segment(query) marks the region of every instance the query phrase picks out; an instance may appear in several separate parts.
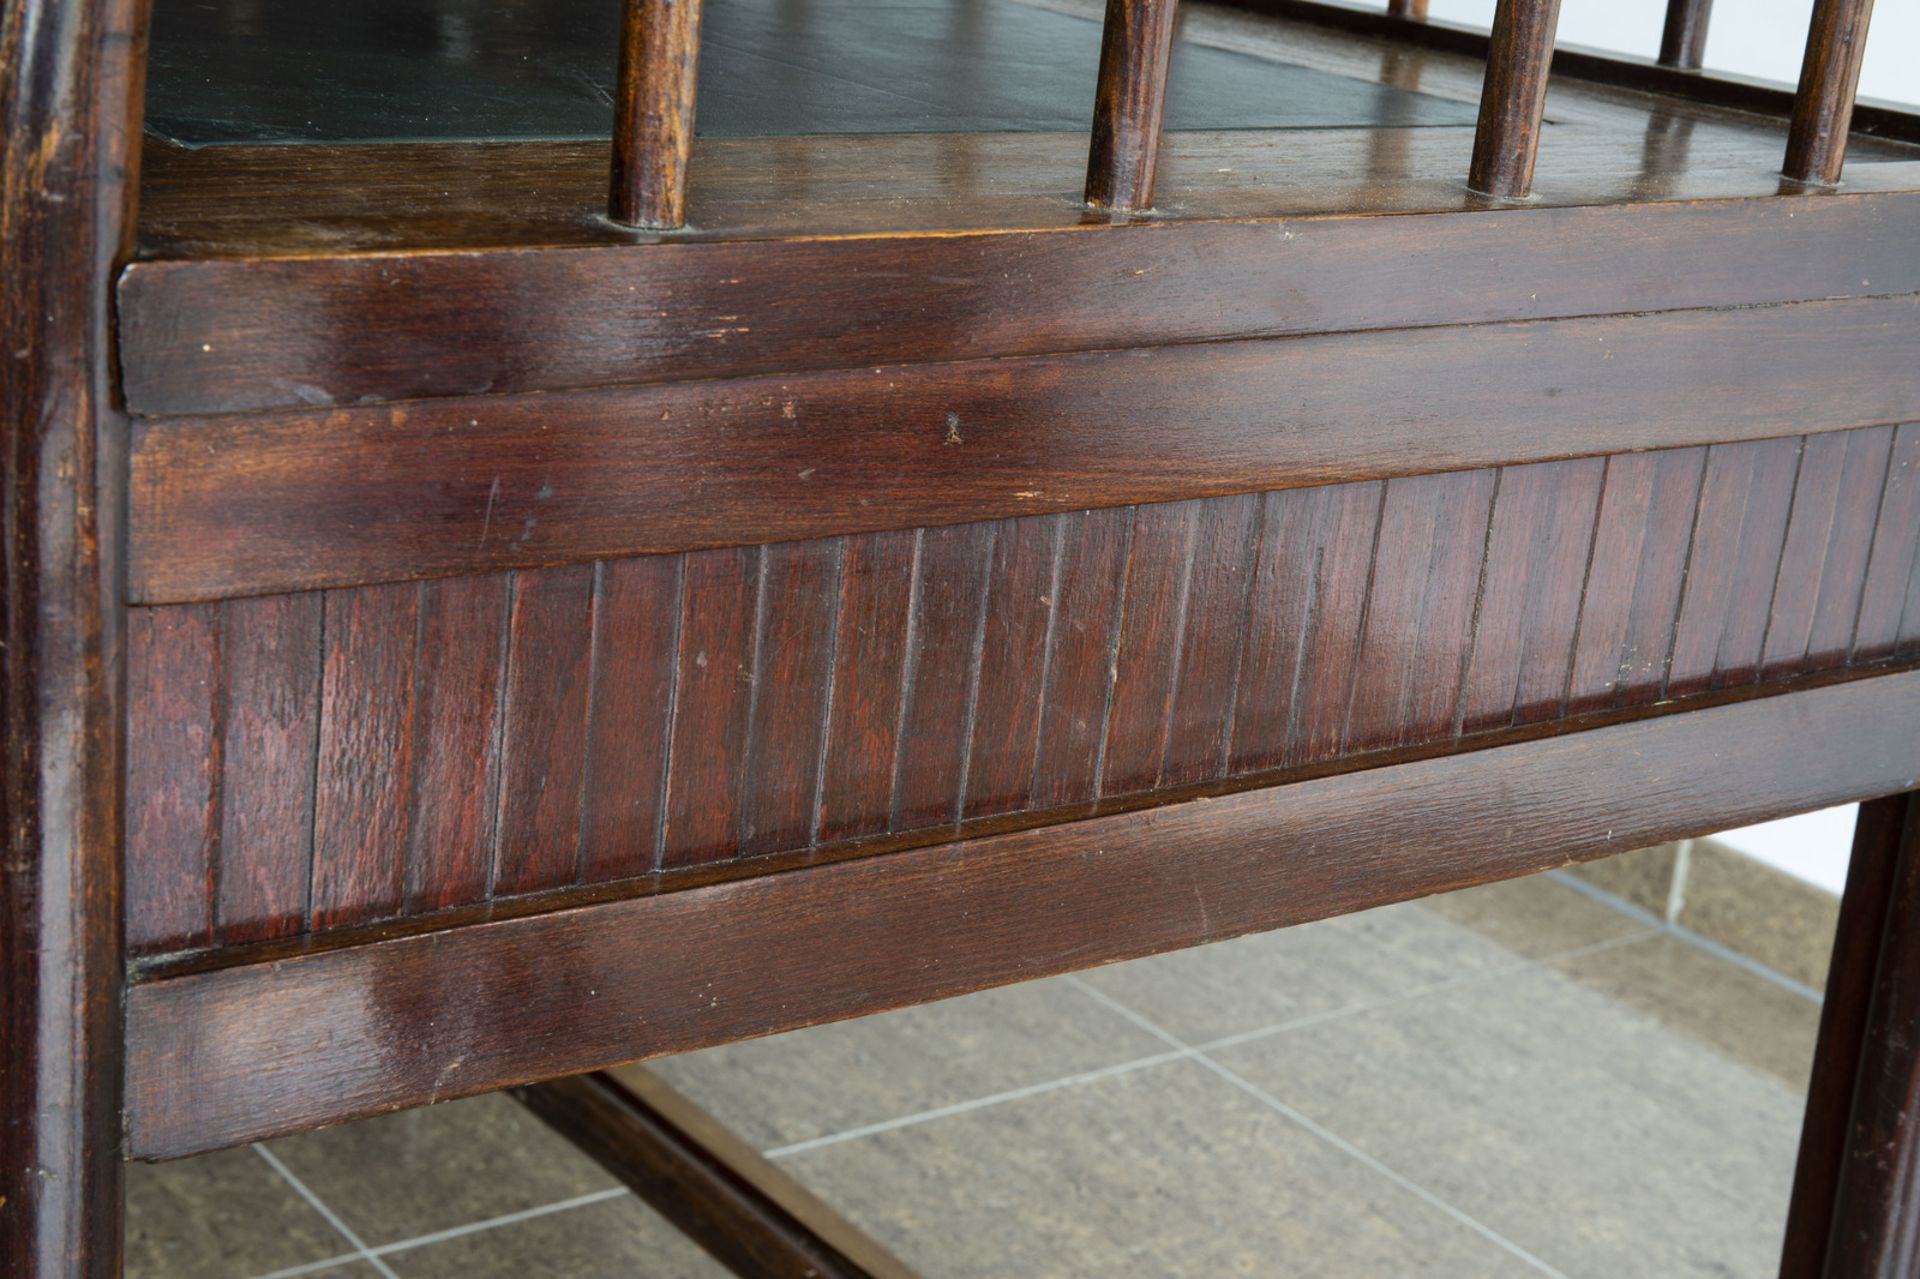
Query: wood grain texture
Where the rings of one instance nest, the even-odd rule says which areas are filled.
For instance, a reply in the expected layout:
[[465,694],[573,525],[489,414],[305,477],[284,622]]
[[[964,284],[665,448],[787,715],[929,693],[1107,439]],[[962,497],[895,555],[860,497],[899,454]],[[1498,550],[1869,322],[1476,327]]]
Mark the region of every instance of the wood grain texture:
[[1184,639],[1198,529],[1205,502],[1144,505],[1135,514],[1119,630],[1114,651],[1112,685],[1104,744],[1101,793],[1120,794],[1151,789],[1158,784],[1166,755],[1167,735]]
[[1588,572],[1587,595],[1575,644],[1569,699],[1569,711],[1655,701],[1665,687],[1674,630],[1694,534],[1706,456],[1704,448],[1609,458]]
[[730,858],[740,849],[740,810],[747,727],[755,680],[754,647],[761,598],[759,568],[764,548],[706,551],[687,556],[664,806],[661,865],[666,867]]
[[1486,73],[1468,178],[1471,189],[1501,198],[1522,199],[1530,194],[1543,120],[1560,0],[1498,0],[1491,27]]
[[[1884,938],[1899,889],[1904,842],[1918,804],[1911,792],[1889,796],[1861,805],[1836,930],[1785,1234],[1780,1279],[1817,1279],[1843,1272],[1828,1269],[1829,1252],[1837,1246],[1855,1247],[1836,1238],[1836,1208],[1841,1182],[1858,1174],[1849,1165],[1859,1152],[1852,1126]],[[1848,1225],[1871,1233],[1873,1223],[1856,1218]]]
[[743,783],[741,852],[751,854],[804,846],[811,842],[828,712],[827,698],[832,674],[842,549],[836,541],[817,541],[770,546],[763,551],[755,670]]
[[[923,843],[962,820],[1042,821],[1064,809],[1501,732],[1518,726],[1919,655],[1915,511],[1906,484],[1920,433],[1870,429],[768,545],[327,593],[327,670],[313,629],[277,638],[235,622],[271,610],[319,618],[318,594],[137,610],[132,731],[137,744],[198,732],[194,750],[139,750],[130,814],[157,814],[131,865],[141,912],[204,922],[208,874],[269,902],[304,904],[311,857],[321,931],[361,921],[889,836]],[[230,853],[212,817],[256,806],[282,825]],[[272,725],[267,755],[236,754],[220,724]],[[194,923],[172,942],[138,933],[142,954],[232,940]],[[289,672],[284,691],[250,669]],[[301,818],[318,788],[310,837]]]
[[1855,847],[1877,863],[1892,863],[1884,872],[1870,865],[1867,875],[1885,874],[1884,913],[1877,922],[1878,954],[1869,971],[1843,968],[1842,979],[1858,981],[1865,989],[1840,989],[1844,1006],[1834,1028],[1837,1036],[1855,1028],[1846,1024],[1858,1018],[1858,1040],[1830,1045],[1843,1062],[1850,1047],[1858,1066],[1833,1181],[1834,1195],[1823,1274],[1891,1278],[1920,1270],[1920,1024],[1920,916],[1911,905],[1920,895],[1920,809],[1911,793],[1883,803],[1883,811],[1862,815],[1869,833],[1880,836],[1880,847]]
[[1084,199],[1091,206],[1123,213],[1151,208],[1178,0],[1107,0],[1098,73]]
[[1234,724],[1232,759],[1234,771],[1249,771],[1330,757],[1339,750],[1355,675],[1361,623],[1367,596],[1384,485],[1373,483],[1295,490],[1265,495]]
[[[1373,569],[1343,738],[1345,752],[1375,750],[1453,735],[1488,535],[1496,475],[1485,471],[1394,480],[1387,483],[1375,546]],[[1508,625],[1530,625],[1535,619],[1508,615]]]
[[648,873],[658,864],[668,739],[677,687],[679,638],[684,608],[684,563],[681,557],[651,557],[602,564],[596,615],[593,693],[589,712],[587,777],[580,852],[580,879],[589,883]]
[[1134,512],[1125,508],[1077,513],[1058,517],[1062,546],[1058,614],[1048,637],[1048,697],[1042,706],[1032,789],[1033,805],[1042,807],[1090,801],[1100,793],[1101,754],[1111,705],[1115,647],[1118,641],[1133,536]]
[[1815,0],[1791,122],[1783,172],[1792,180],[1830,185],[1840,182],[1873,4],[1871,0]]
[[509,574],[498,574],[423,583],[420,589],[418,653],[414,670],[414,749],[406,900],[409,910],[429,910],[484,900],[491,892],[503,754],[501,733],[509,657],[510,621],[515,583]]
[[1595,523],[1606,462],[1593,458],[1582,462],[1506,468],[1496,494],[1476,610],[1484,618],[1526,618],[1524,626],[1477,626],[1471,643],[1461,706],[1461,731],[1470,732],[1561,716],[1564,712],[1573,643],[1588,585],[1587,570],[1594,553]]
[[8,349],[0,387],[0,848],[0,1201],[0,1271],[13,1279],[109,1279],[120,1274],[123,1255],[122,1107],[125,963],[122,876],[126,811],[124,589],[126,460],[113,335],[112,280],[133,249],[148,5],[141,0],[71,0],[0,7],[0,237],[7,257],[0,273],[0,324]]
[[313,928],[337,927],[395,913],[404,902],[410,805],[414,666],[417,649],[417,586],[390,585],[326,595],[321,710],[316,762],[310,908]]
[[768,1279],[914,1279],[914,1272],[651,1071],[633,1067],[552,1081],[516,1090],[513,1095],[569,1142],[615,1176],[672,1225],[734,1273]]
[[[143,414],[168,415],[531,391],[1107,349],[1261,336],[1764,304],[1920,290],[1920,270],[1909,247],[1920,234],[1920,195],[1844,191],[1807,199],[1762,198],[1462,212],[1446,216],[1303,217],[1255,222],[1070,226],[1053,231],[634,245],[338,257],[314,250],[291,257],[204,256],[134,264],[121,279],[119,299],[129,401]],[[1687,131],[1694,147],[1713,145],[1700,130]]]
[[1702,67],[1709,29],[1712,0],[1668,0],[1658,57],[1660,65],[1682,70],[1697,70]]
[[988,602],[987,584],[998,524],[980,523],[928,529],[921,536],[910,611],[893,775],[890,829],[913,829],[957,821],[964,791]]
[[[1844,660],[1857,617],[1893,429],[1875,428],[1845,434],[1807,437],[1803,448],[1778,580],[1787,589],[1775,591],[1762,658],[1761,676],[1824,669]],[[1793,584],[1817,580],[1818,590],[1794,589]]]
[[1892,444],[1872,538],[1872,549],[1859,607],[1853,642],[1854,659],[1869,661],[1891,656],[1903,648],[1903,633],[1910,641],[1920,616],[1908,612],[1911,582],[1920,564],[1920,425],[1910,424],[1897,430]]
[[502,772],[494,839],[492,891],[508,896],[576,879],[595,627],[596,575],[592,565],[515,576],[499,747]]
[[1052,659],[1064,582],[1067,519],[1042,517],[1005,521],[994,538],[978,679],[968,751],[967,785],[962,804],[963,816],[978,816],[1015,811],[1032,805],[1043,709],[1051,702]]
[[127,895],[126,939],[129,949],[166,951],[204,946],[213,941],[216,849],[220,841],[222,672],[219,609],[192,606],[175,610],[144,610],[133,618],[129,636],[128,698],[147,709],[128,736]]
[[674,1052],[1322,917],[1793,811],[1909,788],[1920,778],[1920,673],[1873,677],[1290,785],[678,891],[152,979],[135,986],[130,997],[130,1149],[136,1157],[167,1157],[368,1113]]
[[[320,722],[322,595],[310,594],[234,600],[222,606],[222,631],[221,805],[215,922],[221,943],[234,944],[294,934],[304,930],[308,909],[308,870],[313,827],[313,772]],[[409,906],[450,905],[469,898],[409,897]],[[438,802],[444,795],[436,785],[427,802]],[[141,860],[130,848],[129,869]],[[487,698],[490,689],[474,688],[475,696]]]
[[134,438],[130,587],[144,603],[279,591],[1023,515],[1639,449],[1746,440],[1920,418],[1920,296],[1899,298],[1232,343],[553,395],[493,396],[405,405],[172,420],[138,426]]
[[609,215],[616,223],[647,228],[675,228],[685,221],[688,159],[692,150],[701,20],[701,0],[626,0],[623,9],[615,92]]
[[817,811],[816,836],[825,841],[879,833],[888,829],[892,813],[894,762],[897,758],[901,700],[913,601],[912,583],[918,578],[920,534],[910,531],[846,538],[844,543],[829,716]]
[[1784,438],[1709,448],[1680,610],[1672,642],[1666,686],[1668,695],[1682,695],[1721,683],[1753,679],[1774,592],[1799,459],[1800,440]]
[[1187,597],[1167,721],[1165,743],[1157,784],[1164,787],[1216,779],[1226,774],[1240,676],[1251,585],[1257,560],[1263,503],[1260,495],[1240,495],[1203,503],[1197,514],[1187,579]]

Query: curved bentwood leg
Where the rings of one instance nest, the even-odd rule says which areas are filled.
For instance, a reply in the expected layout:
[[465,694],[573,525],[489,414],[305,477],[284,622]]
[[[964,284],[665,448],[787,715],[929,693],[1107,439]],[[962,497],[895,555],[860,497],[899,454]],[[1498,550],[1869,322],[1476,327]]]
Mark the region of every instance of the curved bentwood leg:
[[9,0],[0,11],[0,214],[0,326],[10,351],[0,384],[5,560],[0,580],[0,821],[6,832],[0,856],[0,1274],[16,1279],[115,1275],[121,1253],[121,776],[121,529],[126,465],[114,416],[109,304],[112,275],[129,251],[142,94],[146,0]]
[[1862,805],[1829,976],[1781,1270],[1783,1279],[1888,1279],[1920,1273],[1920,790]]

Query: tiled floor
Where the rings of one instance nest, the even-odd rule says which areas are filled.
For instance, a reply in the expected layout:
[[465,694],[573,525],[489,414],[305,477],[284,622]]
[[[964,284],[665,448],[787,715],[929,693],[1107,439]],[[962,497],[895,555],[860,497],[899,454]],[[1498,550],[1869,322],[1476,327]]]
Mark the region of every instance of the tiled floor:
[[[657,1070],[929,1276],[1759,1276],[1773,1273],[1818,1007],[1803,995],[1610,906],[1569,878],[1550,876],[1472,890],[1330,922],[655,1063]],[[155,1279],[508,1277],[709,1276],[724,1272],[511,1101],[487,1096],[132,1173],[129,1215],[130,1274]]]

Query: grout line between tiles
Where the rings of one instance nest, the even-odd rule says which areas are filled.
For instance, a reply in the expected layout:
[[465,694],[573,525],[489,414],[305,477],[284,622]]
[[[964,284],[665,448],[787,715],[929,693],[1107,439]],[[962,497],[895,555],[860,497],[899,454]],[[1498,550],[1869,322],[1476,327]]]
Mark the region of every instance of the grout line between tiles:
[[262,1144],[254,1142],[251,1147],[296,1193],[312,1207],[344,1238],[357,1250],[355,1257],[366,1261],[386,1279],[398,1279],[394,1272],[370,1250],[359,1235],[355,1232],[275,1155]]
[[1683,925],[1668,922],[1639,906],[1563,870],[1556,869],[1545,872],[1548,877],[1599,903],[1610,907],[1656,929],[1660,933],[1685,943],[1818,1005],[1824,1002],[1823,992],[1804,984]]
[[389,1243],[369,1250],[369,1258],[377,1258],[442,1242],[496,1228],[515,1224],[629,1195],[630,1191],[624,1187],[613,1187],[554,1202]]
[[1182,1045],[1179,1049],[964,1101],[800,1141],[765,1151],[764,1158],[778,1159],[851,1140],[929,1121],[965,1113],[1002,1103],[1101,1080],[1147,1067],[1196,1056],[1199,1051]]
[[384,1244],[268,1273],[255,1279],[291,1279],[359,1260],[367,1260],[387,1274],[392,1274],[379,1259],[386,1256],[525,1221],[630,1195],[625,1187],[614,1187],[526,1209]]
[[298,1277],[350,1264],[364,1259],[360,1252],[349,1252],[315,1261],[281,1269],[256,1277],[256,1279],[294,1279]]
[[[1195,1050],[1193,1059],[1244,1093],[1518,1259],[1557,1279],[1569,1279],[1565,1274],[1505,1236],[1241,1076],[1205,1053]],[[1186,1048],[1183,1041],[1075,975],[1067,975],[1066,982],[1173,1047]]]
[[[1643,941],[1668,931],[1646,914],[1644,931],[1505,964],[1413,988],[1391,997],[1355,1003],[1291,1019],[1095,1069],[811,1138],[763,1151],[764,1158],[779,1159],[854,1140],[1102,1080],[1175,1061],[1202,1058],[1206,1053],[1301,1029],[1393,1007],[1455,989],[1497,979],[1542,964],[1571,959]],[[619,1197],[630,1192],[616,1187],[370,1248],[262,1275],[256,1279],[292,1279],[361,1258],[378,1264],[381,1257]],[[1092,989],[1075,974],[1065,978],[1085,992]],[[1130,1010],[1120,1014],[1138,1024]],[[351,1240],[355,1238],[342,1226],[336,1225]],[[1095,998],[1105,1003],[1108,998],[1095,992]]]
[[1227,1047],[1233,1047],[1293,1030],[1389,1008],[1461,987],[1495,979],[1548,962],[1569,959],[1646,940],[1659,934],[1657,928],[1574,948],[1535,959],[1520,960],[1510,965],[1497,965],[1480,972],[1423,985],[1386,998],[1355,1003],[1224,1036],[1172,1052],[1155,1054],[1100,1068],[823,1135],[764,1151],[764,1158],[777,1159],[852,1140],[1120,1075]]
[[[1546,965],[1582,957],[1645,941],[1659,935],[1661,930],[1649,926],[1646,930],[1535,957],[1521,958],[1512,963],[1492,965],[1485,969],[1417,987],[1393,996],[1350,1004],[1248,1031],[1239,1032],[1203,1042],[1195,1050],[1203,1053],[1238,1046],[1286,1032],[1396,1007],[1413,1001],[1510,976]],[[1075,975],[1075,985],[1082,984]]]

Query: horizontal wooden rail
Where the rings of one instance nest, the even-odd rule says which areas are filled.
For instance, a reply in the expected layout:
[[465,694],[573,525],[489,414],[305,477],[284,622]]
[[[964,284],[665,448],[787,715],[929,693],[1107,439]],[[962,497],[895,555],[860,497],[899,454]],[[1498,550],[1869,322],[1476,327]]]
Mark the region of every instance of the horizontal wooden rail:
[[1187,498],[1497,464],[1784,435],[1920,419],[1920,296],[1230,343],[553,395],[500,396],[393,406],[161,421],[136,427],[132,449],[131,590],[137,602],[166,602],[388,580]]
[[1783,173],[1793,180],[1831,185],[1840,181],[1866,44],[1873,0],[1815,0],[1791,125]]
[[1698,70],[1703,64],[1708,33],[1712,0],[1669,0],[1666,13],[1658,61],[1661,65],[1683,70]]
[[1090,206],[1121,212],[1139,211],[1151,207],[1178,0],[1107,0],[1084,199]]
[[[138,413],[164,415],[540,390],[1127,347],[1331,331],[1751,305],[1920,290],[1920,192],[1836,194],[1794,201],[1762,198],[1450,214],[1073,230],[1048,233],[658,245],[649,247],[138,263],[124,274],[118,294],[126,394]],[[809,279],[857,291],[845,306],[822,311]],[[862,286],[911,270],[919,282],[914,290]],[[1633,244],[1632,256],[1570,251],[1570,247]]]
[[702,0],[625,0],[615,94],[609,214],[614,222],[643,228],[673,229],[685,221],[686,177],[693,136]]
[[1343,913],[1920,784],[1920,672],[1908,671],[1312,781],[675,892],[338,947],[140,982],[128,997],[128,1136],[133,1157],[174,1157],[365,1115],[813,1024]]
[[1475,191],[1504,198],[1524,198],[1530,193],[1542,124],[1560,0],[1499,0],[1493,21],[1468,184]]

